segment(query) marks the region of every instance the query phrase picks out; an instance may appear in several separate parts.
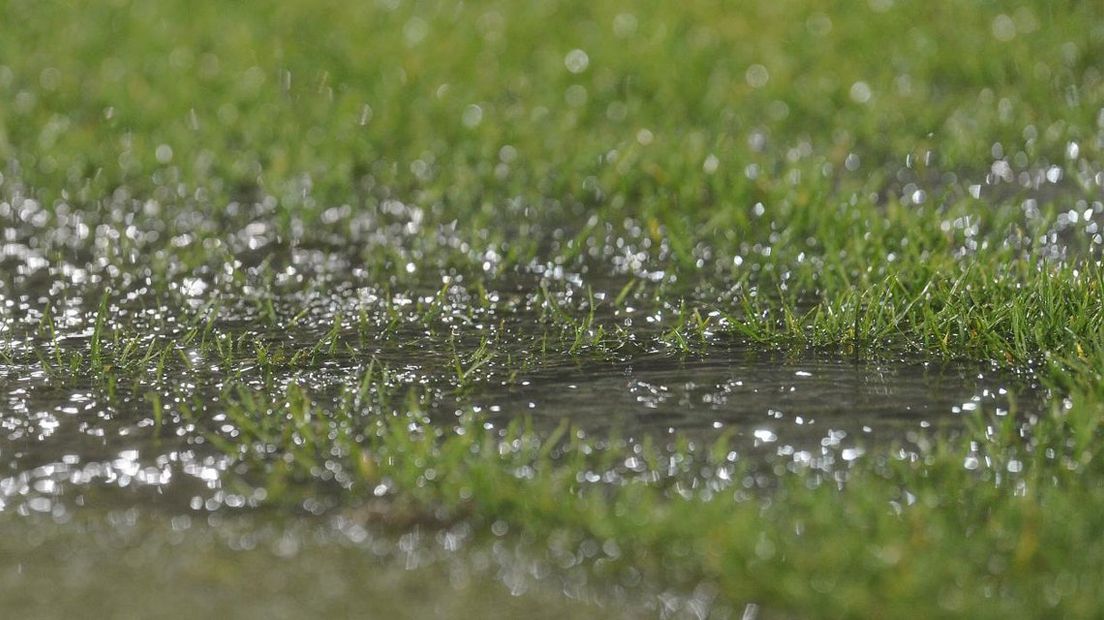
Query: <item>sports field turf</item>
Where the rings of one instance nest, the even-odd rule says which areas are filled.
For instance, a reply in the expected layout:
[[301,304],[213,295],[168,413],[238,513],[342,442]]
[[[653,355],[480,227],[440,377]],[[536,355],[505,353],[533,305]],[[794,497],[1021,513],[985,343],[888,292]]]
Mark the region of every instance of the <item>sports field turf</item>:
[[183,2],[168,0],[90,3],[0,0],[0,607],[22,616],[340,615],[781,617],[1097,617],[1104,613],[1104,7],[1100,2],[609,2]]

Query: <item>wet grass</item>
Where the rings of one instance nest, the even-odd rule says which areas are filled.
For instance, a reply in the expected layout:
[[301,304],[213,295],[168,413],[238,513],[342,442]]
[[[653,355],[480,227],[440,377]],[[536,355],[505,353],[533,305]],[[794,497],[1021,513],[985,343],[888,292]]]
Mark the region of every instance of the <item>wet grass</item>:
[[[140,511],[101,513],[93,510],[61,525],[45,518],[3,517],[6,535],[0,545],[8,559],[0,573],[8,609],[27,610],[42,618],[61,618],[81,615],[171,618],[198,612],[245,618],[294,618],[306,615],[352,616],[365,614],[410,617],[592,617],[602,613],[626,618],[643,612],[631,601],[621,601],[624,611],[619,613],[587,600],[585,590],[576,587],[578,601],[563,596],[562,588],[572,589],[572,582],[538,582],[529,573],[540,570],[518,555],[469,541],[464,528],[453,528],[442,535],[412,533],[399,540],[373,536],[357,525],[337,520],[324,526],[295,518],[263,524],[231,517],[212,527],[187,517],[144,514]],[[308,577],[310,588],[300,585]]]
[[[585,573],[590,605],[634,599],[658,614],[1094,616],[1101,610],[1104,398],[1104,73],[1104,13],[1093,3],[823,5],[807,2],[657,5],[288,2],[229,6],[165,1],[75,8],[62,2],[0,3],[0,56],[0,503],[6,533],[31,533],[18,562],[41,567],[73,560],[50,546],[137,513],[154,524],[140,539],[180,546],[172,519],[201,519],[217,539],[229,514],[259,531],[336,518],[388,541],[464,530],[476,551],[455,551],[449,561],[479,563],[506,544],[542,567],[528,578]],[[821,413],[809,447],[797,432],[801,411],[824,411],[823,390],[767,419],[774,396],[742,394],[760,413],[726,417],[718,400],[682,428],[570,418],[583,407],[542,410],[541,398],[575,389],[583,379],[625,371],[627,392],[641,404],[703,390],[681,372],[746,361],[803,372],[825,358],[861,373],[923,365],[953,377],[910,405],[961,396],[971,406],[915,419],[901,431],[841,436],[842,421]],[[51,584],[7,573],[2,599],[35,610]],[[222,584],[234,583],[221,547],[194,552]],[[436,573],[423,579],[462,599],[476,595]],[[648,383],[642,369],[657,367],[688,385]],[[887,414],[911,391],[892,381],[885,390]],[[242,566],[262,571],[267,555],[240,551]],[[733,384],[718,380],[705,395],[731,397]],[[303,579],[331,579],[312,559]],[[342,590],[330,609],[345,609],[356,596]],[[356,572],[358,550],[334,552]]]

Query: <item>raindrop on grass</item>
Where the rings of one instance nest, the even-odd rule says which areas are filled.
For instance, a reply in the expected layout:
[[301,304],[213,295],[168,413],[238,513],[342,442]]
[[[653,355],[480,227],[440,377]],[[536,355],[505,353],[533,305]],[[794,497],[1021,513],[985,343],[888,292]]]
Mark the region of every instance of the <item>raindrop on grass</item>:
[[769,73],[766,67],[760,64],[752,64],[747,70],[745,74],[745,78],[749,86],[756,88],[760,88],[766,85],[769,80]]
[[462,121],[465,126],[469,128],[477,127],[483,121],[483,110],[479,105],[471,104],[466,107],[462,116]]
[[586,52],[580,49],[573,49],[565,56],[564,63],[568,71],[574,74],[579,74],[585,71],[589,64],[589,58]]
[[851,86],[850,93],[851,99],[857,103],[864,104],[870,101],[872,94],[871,88],[866,82],[858,81]]

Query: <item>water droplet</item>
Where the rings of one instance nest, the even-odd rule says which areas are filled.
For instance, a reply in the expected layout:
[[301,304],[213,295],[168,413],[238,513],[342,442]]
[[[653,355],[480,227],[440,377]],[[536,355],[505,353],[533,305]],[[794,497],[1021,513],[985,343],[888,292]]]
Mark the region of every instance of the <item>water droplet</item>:
[[871,99],[872,93],[870,86],[866,82],[858,81],[851,86],[850,93],[851,99],[857,103],[865,104]]
[[573,49],[565,56],[564,63],[568,71],[574,74],[579,74],[585,71],[589,64],[589,58],[586,52],[580,49]]
[[769,73],[766,67],[760,64],[753,64],[746,70],[745,78],[749,86],[756,88],[760,88],[766,85],[769,80]]
[[765,443],[769,443],[773,442],[777,440],[777,435],[773,432],[767,429],[759,429],[754,431],[753,436],[758,440]]
[[1000,41],[1009,41],[1016,37],[1016,25],[1012,18],[1005,14],[1000,14],[992,21],[992,32],[994,37]]
[[637,19],[632,13],[621,13],[616,16],[613,21],[613,30],[615,35],[621,38],[625,38],[635,33],[638,24]]
[[413,17],[403,26],[403,36],[407,45],[412,47],[416,45],[426,38],[429,30],[428,24],[422,19],[418,17]]
[[483,111],[481,107],[472,103],[466,107],[462,116],[462,121],[465,126],[471,128],[477,127],[483,121]]

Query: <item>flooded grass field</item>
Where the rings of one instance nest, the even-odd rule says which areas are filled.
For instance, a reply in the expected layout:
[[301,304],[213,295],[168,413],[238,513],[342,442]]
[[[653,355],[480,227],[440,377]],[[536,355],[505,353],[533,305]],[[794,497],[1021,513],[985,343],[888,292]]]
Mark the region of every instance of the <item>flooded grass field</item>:
[[641,4],[298,1],[237,5],[119,1],[84,8],[61,2],[0,2],[0,524],[0,608],[17,617],[673,617],[1099,617],[1104,570],[1104,267],[1104,11],[1092,4],[946,2],[938,8],[887,0],[845,6],[807,2]]

